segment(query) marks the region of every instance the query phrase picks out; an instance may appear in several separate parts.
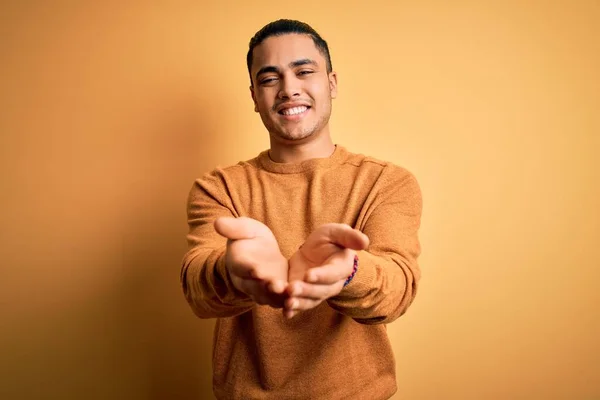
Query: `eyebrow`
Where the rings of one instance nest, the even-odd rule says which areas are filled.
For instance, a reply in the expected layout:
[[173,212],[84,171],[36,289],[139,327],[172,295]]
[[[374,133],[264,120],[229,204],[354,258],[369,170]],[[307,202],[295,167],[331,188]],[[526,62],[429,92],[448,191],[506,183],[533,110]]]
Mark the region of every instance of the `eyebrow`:
[[[316,67],[318,66],[317,62],[311,59],[306,58],[302,59],[296,60],[287,65],[291,68],[296,68],[300,66],[307,65],[312,65]],[[256,80],[261,75],[267,73],[280,73],[280,68],[276,66],[268,65],[270,66],[265,66],[259,69],[259,70],[256,74]]]

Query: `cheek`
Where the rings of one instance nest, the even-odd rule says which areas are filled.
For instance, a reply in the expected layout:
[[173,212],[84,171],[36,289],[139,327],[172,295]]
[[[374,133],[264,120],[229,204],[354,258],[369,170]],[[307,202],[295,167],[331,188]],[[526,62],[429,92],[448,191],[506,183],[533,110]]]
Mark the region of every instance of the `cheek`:
[[[323,101],[329,99],[331,94],[330,92],[328,83],[319,81],[320,82],[315,82],[307,86],[307,91],[310,96],[314,99],[318,101],[319,100]],[[318,105],[321,106],[323,105]]]
[[273,101],[269,95],[264,93],[259,96],[256,97],[256,104],[260,112],[270,112],[273,106]]
[[256,101],[256,105],[255,105],[258,112],[259,112],[262,114],[269,110],[269,107],[264,100],[257,99]]

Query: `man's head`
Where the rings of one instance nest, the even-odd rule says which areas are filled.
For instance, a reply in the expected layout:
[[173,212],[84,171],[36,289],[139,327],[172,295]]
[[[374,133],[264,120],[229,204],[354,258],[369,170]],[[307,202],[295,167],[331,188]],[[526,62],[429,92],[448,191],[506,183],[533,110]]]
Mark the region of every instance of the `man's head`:
[[328,123],[331,112],[331,99],[337,95],[337,75],[332,70],[331,61],[327,44],[315,30],[305,23],[291,20],[279,20],[266,25],[251,39],[247,56],[247,63],[251,81],[251,92],[255,107],[272,138],[290,141],[303,139],[313,135],[328,134]]
[[318,50],[320,51],[325,59],[328,73],[332,72],[332,64],[329,50],[327,42],[309,25],[301,21],[285,19],[280,19],[266,25],[254,35],[250,41],[247,56],[247,66],[250,77],[251,85],[253,81],[251,70],[253,59],[253,52],[254,48],[262,43],[266,39],[272,36],[279,36],[289,34],[297,34],[310,36]]

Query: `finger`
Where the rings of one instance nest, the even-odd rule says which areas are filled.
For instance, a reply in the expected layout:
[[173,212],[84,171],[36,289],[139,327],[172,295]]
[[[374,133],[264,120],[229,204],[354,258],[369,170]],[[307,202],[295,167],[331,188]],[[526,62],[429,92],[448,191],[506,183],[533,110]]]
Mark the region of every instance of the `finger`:
[[325,229],[325,234],[329,241],[342,247],[357,250],[363,250],[367,248],[369,244],[369,238],[359,230],[351,228],[349,225],[336,223],[330,223],[322,227]]
[[323,266],[310,269],[305,276],[305,281],[313,284],[330,285],[346,279],[352,273],[352,266],[348,267],[347,263],[340,264],[339,262],[334,264],[327,264]]
[[231,217],[219,217],[214,222],[214,228],[220,235],[232,240],[251,239],[258,236],[259,231],[260,222],[251,219],[246,217],[241,217],[237,218]]
[[268,305],[274,308],[280,308],[284,307],[284,301],[286,297],[280,294],[273,293],[268,290],[269,282],[246,279],[241,282],[242,290],[250,296],[257,304],[264,305]]
[[285,300],[284,305],[286,311],[305,311],[314,308],[323,302],[322,298],[318,300],[305,298],[292,298]]
[[265,284],[261,281],[250,279],[241,279],[241,287],[242,291],[249,295],[253,300],[259,304],[266,304],[269,302],[266,290],[264,288]]
[[355,253],[351,250],[345,249],[329,258],[323,266],[312,268],[307,271],[304,278],[306,282],[317,284],[333,284],[341,280],[345,280],[352,272],[354,264],[354,257]]
[[343,286],[344,278],[332,284],[313,284],[300,281],[291,282],[286,293],[292,298],[303,298],[315,300],[324,300],[338,294]]
[[276,280],[268,283],[268,289],[272,292],[277,294],[281,294],[285,292],[288,287],[288,283],[284,281],[280,280]]
[[250,279],[241,279],[240,284],[240,289],[249,296],[253,298],[256,302],[260,302],[258,298],[260,294],[259,287],[260,281],[258,281]]

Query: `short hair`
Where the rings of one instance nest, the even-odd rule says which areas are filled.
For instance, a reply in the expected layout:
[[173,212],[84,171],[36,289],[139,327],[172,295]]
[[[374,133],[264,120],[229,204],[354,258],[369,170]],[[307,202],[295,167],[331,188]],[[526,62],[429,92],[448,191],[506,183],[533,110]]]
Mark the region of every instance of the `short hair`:
[[249,43],[249,49],[247,55],[247,66],[252,84],[251,68],[253,59],[253,52],[254,48],[262,43],[266,39],[273,36],[279,36],[287,34],[304,34],[310,36],[320,53],[325,57],[327,72],[332,72],[332,65],[331,58],[327,42],[308,24],[297,20],[285,19],[279,19],[266,25],[257,32],[251,39]]

